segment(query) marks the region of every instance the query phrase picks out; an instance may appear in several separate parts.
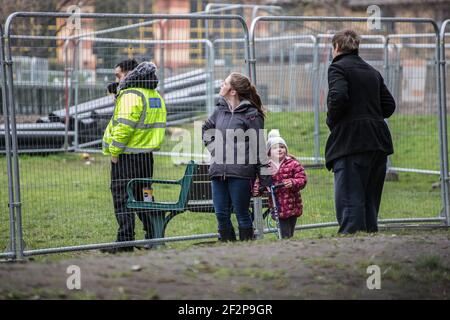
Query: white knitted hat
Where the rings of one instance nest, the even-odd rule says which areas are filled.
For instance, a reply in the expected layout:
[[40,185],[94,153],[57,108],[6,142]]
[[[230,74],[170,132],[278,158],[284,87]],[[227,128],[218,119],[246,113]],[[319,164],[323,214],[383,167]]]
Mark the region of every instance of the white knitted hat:
[[281,144],[285,146],[287,151],[288,148],[287,145],[285,141],[280,135],[280,133],[278,129],[272,129],[269,133],[266,147],[267,149],[267,153],[269,153],[272,146],[276,144]]

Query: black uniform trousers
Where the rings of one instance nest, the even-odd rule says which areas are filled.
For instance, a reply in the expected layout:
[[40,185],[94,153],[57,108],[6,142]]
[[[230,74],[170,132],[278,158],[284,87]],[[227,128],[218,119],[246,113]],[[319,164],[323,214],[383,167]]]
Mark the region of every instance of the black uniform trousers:
[[342,157],[335,160],[333,166],[335,189],[335,203],[337,219],[339,226],[339,233],[346,234],[354,233],[359,231],[370,232],[378,232],[378,226],[377,222],[386,171],[387,154],[378,151],[354,154]]
[[[155,212],[133,209],[128,209],[126,206],[128,197],[126,187],[130,179],[137,178],[152,178],[153,172],[153,153],[141,153],[139,154],[123,154],[119,155],[119,161],[115,164],[111,162],[111,190],[116,218],[119,226],[117,234],[117,241],[131,241],[135,240],[135,213],[143,223],[145,234],[145,238],[149,239],[153,238],[153,234],[152,225],[149,218],[151,214],[156,214]],[[143,188],[152,186],[147,184],[136,183],[133,193],[138,202],[143,200]]]

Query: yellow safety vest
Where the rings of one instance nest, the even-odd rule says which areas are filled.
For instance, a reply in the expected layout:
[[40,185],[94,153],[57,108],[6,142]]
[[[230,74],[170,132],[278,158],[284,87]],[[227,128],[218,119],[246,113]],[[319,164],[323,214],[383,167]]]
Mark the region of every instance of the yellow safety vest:
[[132,88],[121,91],[117,98],[113,115],[104,133],[102,147],[103,153],[107,155],[117,156],[120,154],[148,153],[159,149],[164,139],[167,113],[164,100],[156,90],[140,88]]

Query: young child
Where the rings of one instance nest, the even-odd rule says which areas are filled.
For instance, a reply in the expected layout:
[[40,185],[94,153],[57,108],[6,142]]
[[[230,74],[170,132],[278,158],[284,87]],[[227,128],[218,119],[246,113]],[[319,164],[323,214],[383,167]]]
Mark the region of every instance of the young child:
[[[307,177],[303,167],[294,157],[288,154],[288,150],[286,142],[280,135],[279,130],[275,129],[269,132],[267,144],[267,151],[271,161],[269,161],[273,184],[283,183],[284,186],[275,190],[275,194],[278,204],[279,219],[282,238],[291,238],[294,233],[297,218],[301,216],[303,208],[300,192],[307,184]],[[259,182],[256,181],[253,191],[254,196],[259,195]],[[270,202],[270,207],[274,206]]]

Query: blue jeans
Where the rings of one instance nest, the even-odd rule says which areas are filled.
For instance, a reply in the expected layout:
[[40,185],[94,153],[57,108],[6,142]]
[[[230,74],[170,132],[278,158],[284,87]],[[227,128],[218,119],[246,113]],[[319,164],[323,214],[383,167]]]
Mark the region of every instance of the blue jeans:
[[219,230],[225,230],[233,228],[231,221],[231,211],[233,207],[238,223],[240,229],[249,229],[253,227],[249,211],[251,195],[252,181],[248,179],[232,178],[227,178],[223,180],[212,178],[212,196]]

